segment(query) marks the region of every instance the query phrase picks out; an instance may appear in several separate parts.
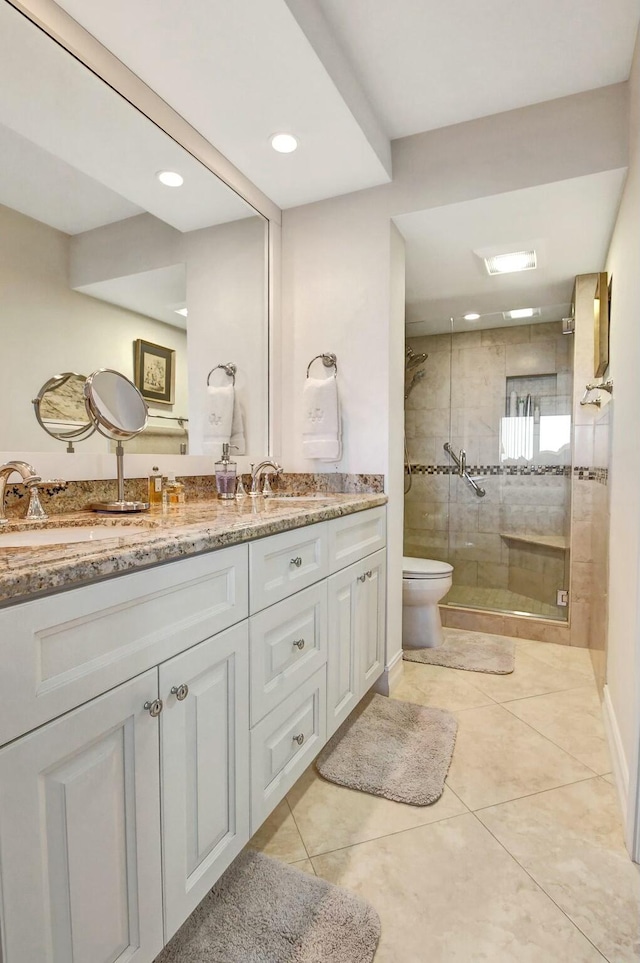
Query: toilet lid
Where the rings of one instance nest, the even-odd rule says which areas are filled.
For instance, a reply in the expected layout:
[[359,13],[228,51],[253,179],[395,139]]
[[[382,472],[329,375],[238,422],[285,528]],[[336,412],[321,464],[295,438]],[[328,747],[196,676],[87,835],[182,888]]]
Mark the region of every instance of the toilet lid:
[[446,562],[437,560],[420,558],[403,557],[403,576],[406,578],[432,578],[445,577],[449,575],[453,572],[453,566]]

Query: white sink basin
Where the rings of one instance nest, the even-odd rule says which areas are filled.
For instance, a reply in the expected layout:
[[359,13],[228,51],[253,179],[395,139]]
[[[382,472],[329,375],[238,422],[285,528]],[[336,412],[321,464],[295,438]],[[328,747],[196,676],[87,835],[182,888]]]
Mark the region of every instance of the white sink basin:
[[3,532],[0,528],[0,549],[14,547],[33,547],[57,544],[66,544],[90,542],[116,538],[130,534],[136,534],[145,530],[147,526],[132,524],[127,525],[84,527],[65,527],[9,532]]

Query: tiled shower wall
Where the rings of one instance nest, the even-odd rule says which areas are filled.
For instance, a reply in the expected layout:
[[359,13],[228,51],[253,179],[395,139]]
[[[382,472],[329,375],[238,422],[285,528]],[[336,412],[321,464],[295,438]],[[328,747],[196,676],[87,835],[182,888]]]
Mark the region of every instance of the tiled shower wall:
[[[602,408],[580,405],[586,383],[594,381],[594,350],[593,305],[597,275],[580,275],[576,280],[575,303],[575,335],[565,338],[567,357],[573,356],[572,412],[573,416],[573,468],[568,482],[571,490],[570,587],[570,621],[568,625],[549,621],[442,607],[443,624],[450,626],[590,648],[599,684],[603,683],[606,645],[609,523],[608,476],[609,464],[610,396],[601,391]],[[425,539],[418,529],[408,528],[407,549]],[[424,350],[424,339],[412,339],[414,350]],[[410,398],[414,410],[428,410],[424,400],[419,406]],[[409,431],[414,428],[413,416],[408,416]],[[436,376],[442,378],[441,371],[436,364]],[[426,391],[429,378],[421,385]]]
[[[571,413],[572,388],[572,339],[561,334],[561,324],[553,323],[484,330],[410,339],[407,343],[417,352],[428,352],[424,378],[412,391],[406,403],[406,435],[411,464],[418,466],[405,502],[405,553],[449,560],[454,566],[455,585],[506,588],[554,606],[556,589],[569,587],[562,546],[569,534],[571,482],[569,447],[555,456],[538,457],[525,464],[506,467],[500,463],[500,424],[504,415],[508,379],[519,379],[525,390],[535,391],[536,376],[553,375],[557,396],[544,399],[543,413]],[[480,499],[459,476],[445,472],[450,462],[442,446],[449,440],[456,452],[464,447],[469,465],[480,473],[486,496]],[[524,545],[504,538],[506,534],[552,536],[553,546]]]

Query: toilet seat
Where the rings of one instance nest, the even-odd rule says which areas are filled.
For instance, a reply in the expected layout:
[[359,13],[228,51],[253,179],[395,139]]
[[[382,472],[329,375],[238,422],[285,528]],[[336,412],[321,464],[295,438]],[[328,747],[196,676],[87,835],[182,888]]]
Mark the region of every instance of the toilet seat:
[[420,558],[403,557],[403,578],[408,579],[437,579],[450,577],[453,570],[453,566],[446,562],[437,560]]

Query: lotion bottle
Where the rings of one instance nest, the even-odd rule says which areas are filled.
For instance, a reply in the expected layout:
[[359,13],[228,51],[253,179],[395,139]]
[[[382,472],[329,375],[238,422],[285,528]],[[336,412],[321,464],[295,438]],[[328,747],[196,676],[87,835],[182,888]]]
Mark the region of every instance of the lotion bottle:
[[148,499],[150,507],[161,506],[163,501],[163,481],[162,474],[157,466],[153,466],[152,470],[149,476],[149,488]]
[[230,447],[228,443],[224,443],[222,447],[222,457],[215,465],[216,486],[219,497],[223,499],[234,499],[236,492],[237,463],[231,460],[229,456],[229,451]]

